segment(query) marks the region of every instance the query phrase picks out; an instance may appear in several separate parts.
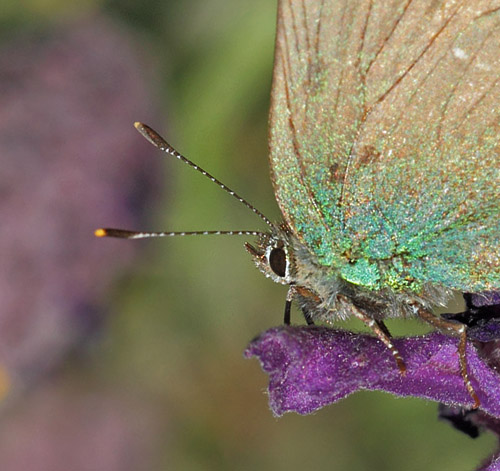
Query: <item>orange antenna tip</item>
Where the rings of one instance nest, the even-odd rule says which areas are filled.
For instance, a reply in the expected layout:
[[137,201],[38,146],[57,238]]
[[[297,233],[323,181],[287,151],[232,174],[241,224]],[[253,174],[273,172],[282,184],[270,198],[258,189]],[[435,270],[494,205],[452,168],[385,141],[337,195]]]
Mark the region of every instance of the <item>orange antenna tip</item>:
[[94,235],[97,237],[103,237],[107,236],[107,231],[105,229],[101,228],[100,228],[96,230],[95,229]]

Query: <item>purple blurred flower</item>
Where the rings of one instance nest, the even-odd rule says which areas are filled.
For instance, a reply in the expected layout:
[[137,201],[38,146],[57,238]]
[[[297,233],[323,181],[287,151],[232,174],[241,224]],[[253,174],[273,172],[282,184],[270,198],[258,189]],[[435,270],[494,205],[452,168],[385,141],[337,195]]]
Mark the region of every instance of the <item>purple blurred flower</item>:
[[106,18],[96,16],[36,33],[19,35],[0,47],[0,87],[2,91],[2,105],[0,109],[0,148],[3,159],[0,177],[0,252],[2,256],[0,275],[0,389],[2,394],[10,382],[10,399],[20,398],[19,391],[35,384],[39,387],[22,396],[22,401],[3,402],[4,406],[15,405],[3,419],[3,427],[0,431],[0,461],[4,470],[100,470],[117,471],[151,469],[156,436],[159,432],[158,415],[140,399],[124,394],[123,386],[113,389],[90,380],[88,373],[79,381],[75,375],[58,382],[54,373],[47,382],[36,381],[56,369],[97,331],[105,314],[110,285],[137,257],[139,245],[94,238],[94,230],[103,224],[142,228],[144,209],[158,193],[161,162],[153,148],[133,130],[132,123],[138,119],[154,121],[155,113],[144,61],[136,50],[132,32],[119,27]]
[[0,276],[0,364],[9,372],[10,382],[25,385],[59,364],[65,353],[83,340],[98,327],[104,312],[104,297],[115,275],[134,259],[138,245],[95,239],[93,230],[103,224],[140,227],[142,206],[151,201],[148,197],[158,178],[159,159],[154,156],[154,150],[131,128],[134,120],[151,118],[154,114],[143,62],[135,51],[129,34],[104,18],[96,16],[41,32],[20,35],[0,47],[0,87],[2,91],[2,105],[0,109],[0,146],[2,157],[0,213],[2,218],[0,229],[0,252],[3,256]]
[[[153,404],[125,391],[110,390],[108,386],[100,386],[88,378],[81,380],[74,379],[71,387],[66,380],[49,383],[45,383],[33,394],[24,396],[20,407],[15,408],[14,413],[3,416],[0,431],[0,455],[3,471],[25,471],[29,470],[44,471],[134,471],[155,469],[155,448],[159,446],[162,430],[158,420],[158,412],[154,410]],[[163,450],[166,444],[162,441]]]
[[[308,414],[339,400],[359,390],[381,390],[400,396],[414,396],[441,402],[441,417],[447,419],[458,428],[472,436],[477,436],[480,430],[486,428],[500,436],[500,375],[496,372],[500,365],[500,309],[498,292],[466,297],[468,309],[465,313],[446,316],[465,323],[469,326],[469,339],[467,353],[470,380],[481,401],[480,410],[470,411],[473,402],[466,390],[459,369],[457,339],[436,332],[424,336],[394,339],[394,343],[402,355],[407,366],[407,375],[401,375],[390,352],[382,343],[372,336],[316,326],[298,327],[283,326],[270,329],[252,341],[245,353],[246,357],[258,357],[265,372],[269,373],[269,399],[271,409],[276,416],[292,411],[302,414]],[[500,455],[492,458],[483,470],[500,470]]]

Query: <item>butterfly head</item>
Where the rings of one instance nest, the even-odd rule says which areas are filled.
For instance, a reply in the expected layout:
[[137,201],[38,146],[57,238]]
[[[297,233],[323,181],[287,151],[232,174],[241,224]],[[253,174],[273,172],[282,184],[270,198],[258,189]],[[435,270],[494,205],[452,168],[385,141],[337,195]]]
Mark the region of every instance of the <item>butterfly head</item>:
[[316,319],[323,318],[333,309],[336,302],[336,295],[339,291],[339,283],[336,276],[326,276],[327,268],[318,267],[313,261],[313,257],[307,249],[294,237],[285,225],[273,227],[272,231],[261,235],[255,245],[245,244],[246,249],[251,255],[257,268],[267,277],[277,283],[290,286],[285,309],[285,325],[290,323],[290,306],[292,301],[297,302],[299,307],[303,312],[308,323],[312,323]]
[[273,233],[266,233],[260,236],[255,247],[247,242],[245,245],[246,250],[250,253],[257,268],[267,277],[278,283],[286,285],[293,283],[295,276],[295,259],[289,238],[285,232],[281,231],[273,231]]

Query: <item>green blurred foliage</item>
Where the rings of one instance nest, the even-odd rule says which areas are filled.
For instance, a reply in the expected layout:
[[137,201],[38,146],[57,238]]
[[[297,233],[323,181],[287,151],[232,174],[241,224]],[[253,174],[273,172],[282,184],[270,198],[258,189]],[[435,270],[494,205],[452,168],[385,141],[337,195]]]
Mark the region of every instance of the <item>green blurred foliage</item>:
[[[143,260],[131,272],[123,274],[110,298],[112,314],[105,336],[94,355],[96,374],[106,381],[137,393],[155,406],[164,431],[164,446],[158,449],[157,469],[194,470],[296,470],[300,469],[357,470],[471,470],[493,449],[493,437],[487,436],[474,441],[437,420],[437,405],[414,399],[399,399],[380,393],[361,393],[308,417],[289,415],[276,420],[269,411],[265,391],[267,379],[256,362],[243,359],[242,353],[248,341],[260,332],[281,322],[286,289],[260,276],[243,248],[243,238],[201,237],[139,242],[147,246]],[[166,136],[173,146],[248,199],[273,220],[280,216],[275,204],[267,165],[267,111],[270,91],[276,3],[265,0],[162,0],[89,0],[69,3],[58,0],[32,0],[18,3],[11,0],[3,9],[0,20],[7,30],[46,26],[78,15],[104,12],[128,29],[157,73],[157,81],[150,85],[161,102],[165,123],[148,123]],[[208,181],[179,162],[166,162],[164,203],[151,217],[151,230],[265,229],[259,219]],[[294,321],[301,322],[300,314],[294,311]]]

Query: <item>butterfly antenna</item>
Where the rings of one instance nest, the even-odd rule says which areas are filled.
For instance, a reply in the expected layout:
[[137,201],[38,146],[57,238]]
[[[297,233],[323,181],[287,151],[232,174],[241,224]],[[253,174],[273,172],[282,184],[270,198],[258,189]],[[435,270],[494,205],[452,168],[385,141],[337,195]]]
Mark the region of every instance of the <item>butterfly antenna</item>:
[[241,231],[200,231],[178,232],[150,232],[134,231],[110,228],[99,228],[93,233],[98,237],[109,237],[127,239],[159,238],[163,237],[211,235],[243,235],[260,236],[264,233],[257,231],[249,231],[245,230]]
[[272,229],[273,225],[267,217],[256,208],[220,181],[178,152],[169,144],[158,133],[148,126],[139,122],[135,122],[134,126],[145,138],[159,149],[180,160],[194,169],[206,177],[244,205],[263,220]]
[[[158,133],[148,126],[137,121],[134,126],[145,138],[159,149],[175,157],[188,165],[215,183],[221,188],[247,207],[264,221],[269,227],[273,227],[271,221],[257,209],[213,176],[178,152],[163,139]],[[242,235],[261,236],[265,234],[259,231],[241,230],[237,231],[233,230],[229,231],[205,231],[173,232],[152,232],[134,231],[111,228],[98,228],[94,234],[98,237],[109,237],[127,239],[155,238],[181,236],[218,235]]]

